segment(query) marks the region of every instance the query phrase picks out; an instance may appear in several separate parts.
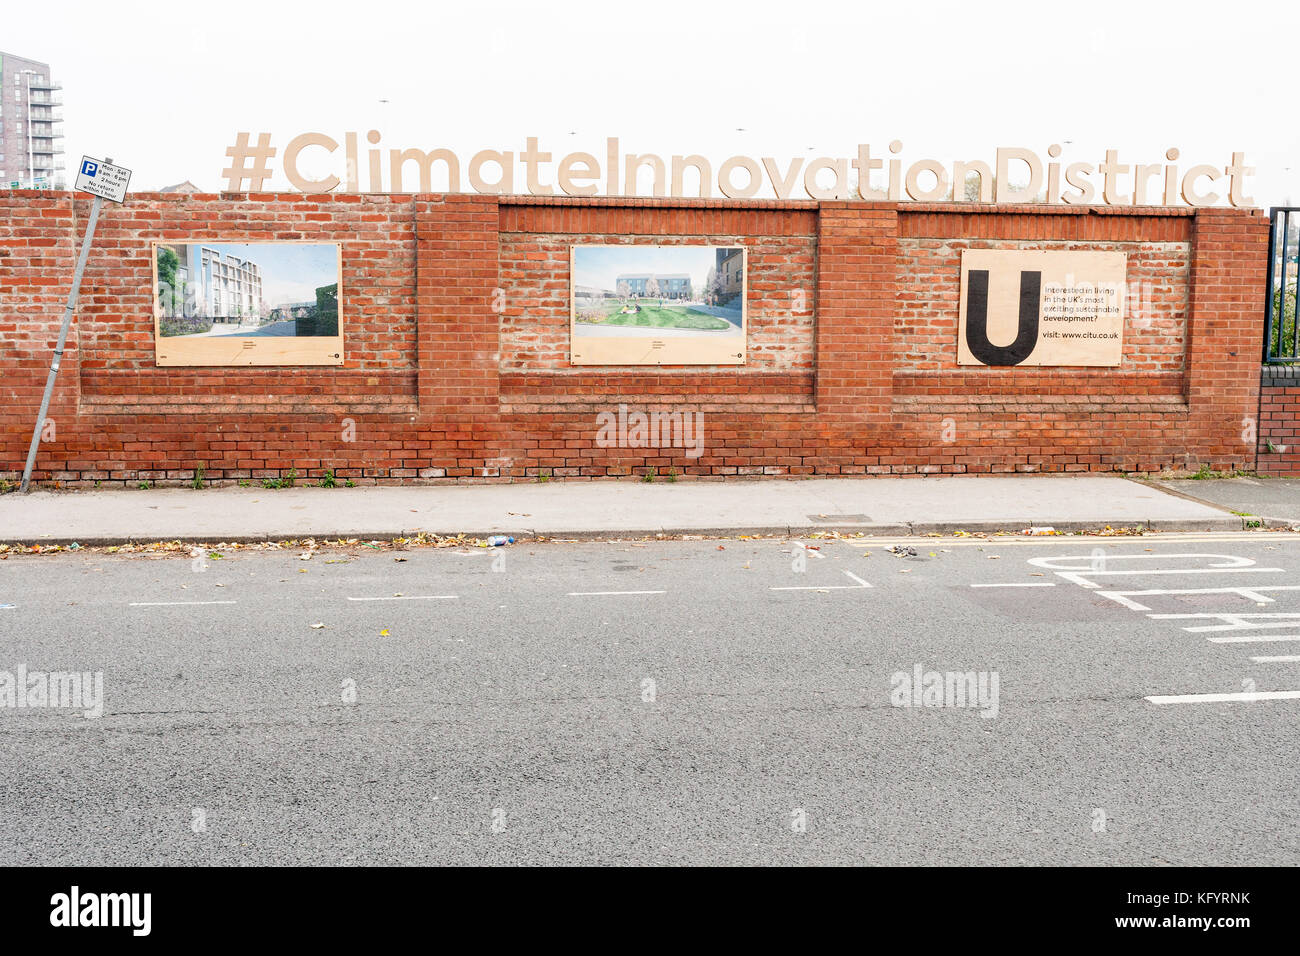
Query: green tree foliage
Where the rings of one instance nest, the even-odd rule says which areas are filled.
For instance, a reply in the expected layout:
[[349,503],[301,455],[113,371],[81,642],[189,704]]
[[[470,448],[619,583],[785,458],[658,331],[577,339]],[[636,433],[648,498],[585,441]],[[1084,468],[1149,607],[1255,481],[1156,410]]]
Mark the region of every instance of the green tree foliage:
[[173,249],[160,245],[157,249],[157,275],[159,300],[165,315],[172,316],[183,310],[184,293],[178,286],[179,257]]
[[316,311],[317,335],[330,336],[338,336],[338,283],[316,288],[316,296],[317,304]]
[[1270,354],[1274,357],[1297,357],[1296,338],[1296,320],[1297,286],[1296,282],[1290,282],[1286,289],[1276,288],[1273,295],[1273,319],[1272,338],[1268,345]]
[[316,304],[304,314],[295,319],[295,335],[300,336],[338,336],[338,283],[316,288]]

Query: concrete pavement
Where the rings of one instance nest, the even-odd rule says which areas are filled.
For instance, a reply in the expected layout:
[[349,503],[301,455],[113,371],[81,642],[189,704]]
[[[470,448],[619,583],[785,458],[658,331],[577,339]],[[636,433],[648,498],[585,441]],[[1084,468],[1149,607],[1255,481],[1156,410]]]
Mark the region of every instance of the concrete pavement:
[[1204,503],[1262,519],[1270,526],[1277,525],[1290,526],[1300,524],[1300,479],[1235,477],[1212,479],[1156,479],[1152,484],[1169,491],[1200,500]]
[[1157,487],[1119,477],[1089,476],[937,476],[920,479],[850,478],[656,482],[616,481],[342,488],[217,488],[52,492],[0,495],[0,542],[110,544],[131,540],[235,541],[311,537],[391,537],[420,531],[431,534],[511,533],[517,536],[584,537],[696,533],[806,533],[817,530],[843,530],[879,534],[949,533],[956,530],[1020,532],[1032,526],[1050,526],[1062,531],[1141,526],[1157,530],[1240,531],[1244,521],[1224,509],[1163,492]]

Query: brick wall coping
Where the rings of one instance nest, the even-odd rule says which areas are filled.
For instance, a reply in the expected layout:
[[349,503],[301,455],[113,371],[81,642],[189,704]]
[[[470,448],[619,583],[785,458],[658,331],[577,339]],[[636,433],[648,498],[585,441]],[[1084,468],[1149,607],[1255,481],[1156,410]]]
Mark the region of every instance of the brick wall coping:
[[[1002,215],[1094,215],[1156,217],[1195,217],[1198,207],[1145,205],[1135,206],[1082,205],[1034,203],[1005,204],[974,202],[913,202],[858,200],[707,199],[686,197],[648,197],[495,195],[474,193],[229,193],[166,193],[142,191],[129,194],[128,202],[133,198],[149,201],[312,202],[354,202],[401,199],[414,201],[479,200],[510,206],[536,205],[609,207],[754,209],[759,210],[802,210],[860,208],[887,209],[903,213],[934,213]],[[7,195],[20,198],[89,201],[90,197],[69,191],[31,190],[12,190]],[[1264,215],[1266,210],[1256,208],[1242,209],[1219,206],[1206,209]]]

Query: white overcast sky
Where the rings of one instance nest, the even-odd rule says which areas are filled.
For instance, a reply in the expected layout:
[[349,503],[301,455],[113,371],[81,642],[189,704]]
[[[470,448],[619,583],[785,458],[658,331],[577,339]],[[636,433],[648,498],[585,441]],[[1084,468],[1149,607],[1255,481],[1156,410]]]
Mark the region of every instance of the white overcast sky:
[[[1300,5],[1289,3],[948,3],[687,2],[441,3],[232,0],[207,4],[72,2],[42,7],[27,3],[6,12],[0,50],[48,62],[62,84],[69,170],[82,153],[111,157],[134,170],[132,189],[153,189],[188,178],[205,190],[223,189],[224,151],[239,131],[270,132],[279,148],[298,132],[382,131],[384,146],[453,149],[464,162],[479,148],[521,150],[530,134],[555,156],[581,149],[603,158],[605,136],[620,136],[622,152],[703,153],[717,166],[728,156],[852,156],[861,141],[882,155],[891,139],[902,139],[905,159],[992,159],[996,146],[1027,146],[1045,157],[1050,143],[1065,143],[1063,161],[1099,162],[1106,147],[1119,149],[1121,161],[1159,163],[1170,145],[1182,150],[1181,164],[1226,165],[1235,149],[1258,170],[1247,191],[1262,206],[1300,200],[1300,81],[1288,65],[1300,40]],[[271,188],[288,188],[276,162]]]

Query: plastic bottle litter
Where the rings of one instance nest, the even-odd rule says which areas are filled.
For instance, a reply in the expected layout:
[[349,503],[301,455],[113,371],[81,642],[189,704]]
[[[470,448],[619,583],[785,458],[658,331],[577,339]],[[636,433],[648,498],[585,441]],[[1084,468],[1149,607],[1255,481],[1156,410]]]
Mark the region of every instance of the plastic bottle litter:
[[497,547],[515,543],[513,536],[500,535],[494,535],[487,538],[486,542],[489,547]]

